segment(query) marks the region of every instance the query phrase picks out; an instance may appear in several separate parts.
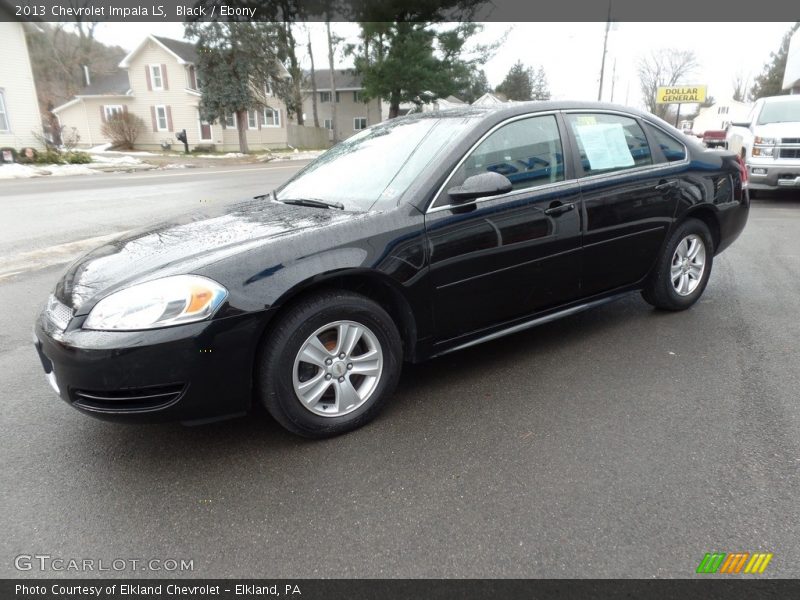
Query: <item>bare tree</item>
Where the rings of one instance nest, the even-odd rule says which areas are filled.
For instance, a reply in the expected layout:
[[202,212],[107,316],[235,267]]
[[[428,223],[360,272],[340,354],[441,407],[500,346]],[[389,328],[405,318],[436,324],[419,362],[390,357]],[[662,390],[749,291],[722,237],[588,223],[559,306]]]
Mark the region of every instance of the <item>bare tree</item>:
[[314,126],[318,128],[319,127],[318,106],[318,100],[314,59],[311,40],[310,30],[307,26],[306,33],[307,31],[307,47],[309,55],[311,68],[310,71],[310,80],[312,91],[312,103]]
[[331,117],[333,133],[333,140],[334,144],[338,142],[337,119],[336,88],[335,81],[334,58],[334,37],[331,32],[329,19],[326,23],[327,32],[328,52],[329,69],[330,79],[330,91]]
[[699,66],[697,59],[693,51],[672,49],[653,50],[649,55],[640,58],[637,65],[637,73],[644,102],[650,112],[662,118],[667,117],[669,105],[656,103],[657,88],[661,86],[672,86],[686,83],[685,78],[692,74]]
[[744,102],[747,92],[748,78],[743,75],[741,71],[738,71],[735,75],[732,81],[733,93],[732,100],[739,102]]

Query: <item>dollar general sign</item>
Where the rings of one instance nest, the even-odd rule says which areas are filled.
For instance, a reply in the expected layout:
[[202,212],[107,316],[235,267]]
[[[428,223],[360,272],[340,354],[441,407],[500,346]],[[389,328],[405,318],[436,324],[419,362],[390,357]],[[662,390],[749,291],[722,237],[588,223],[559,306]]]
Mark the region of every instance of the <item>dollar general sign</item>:
[[702,103],[706,101],[706,97],[707,85],[693,85],[691,86],[661,86],[657,88],[656,101],[659,104],[686,103]]

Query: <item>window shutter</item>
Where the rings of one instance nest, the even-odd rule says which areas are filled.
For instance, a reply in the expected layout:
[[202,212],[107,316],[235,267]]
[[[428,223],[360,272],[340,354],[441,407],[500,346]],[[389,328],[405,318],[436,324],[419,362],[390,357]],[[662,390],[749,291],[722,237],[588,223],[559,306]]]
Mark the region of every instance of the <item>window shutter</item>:
[[171,106],[167,106],[166,108],[167,118],[167,125],[168,131],[172,132],[173,130],[173,124],[171,110]]
[[169,89],[168,84],[167,72],[166,68],[166,64],[161,64],[162,81],[162,85],[164,90],[168,90]]
[[157,132],[158,130],[156,116],[156,111],[155,106],[151,106],[150,109],[152,122],[153,132]]
[[259,131],[262,127],[262,123],[264,119],[263,116],[263,109],[259,111],[255,111],[257,124]]
[[107,121],[105,113],[105,107],[106,106],[102,105],[100,107],[101,118],[101,122],[105,123]]
[[123,111],[126,115],[128,112],[128,107],[127,105],[123,105]]
[[148,91],[152,91],[152,83],[151,78],[150,69],[149,65],[145,65],[146,78],[147,86]]

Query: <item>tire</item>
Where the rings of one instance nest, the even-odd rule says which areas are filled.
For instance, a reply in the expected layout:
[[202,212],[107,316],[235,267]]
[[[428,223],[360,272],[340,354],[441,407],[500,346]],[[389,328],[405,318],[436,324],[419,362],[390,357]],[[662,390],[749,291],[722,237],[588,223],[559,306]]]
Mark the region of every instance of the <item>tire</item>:
[[[680,224],[672,234],[658,260],[655,268],[642,293],[643,298],[650,304],[659,309],[675,311],[684,310],[693,305],[701,296],[707,284],[713,264],[713,239],[706,224],[696,219],[690,218]],[[692,246],[693,242],[699,243],[700,247]],[[693,259],[691,252],[696,252]],[[702,261],[702,267],[697,266]]]
[[402,361],[402,343],[397,327],[387,312],[371,299],[351,292],[332,290],[315,293],[300,300],[287,311],[273,327],[268,328],[259,353],[256,368],[258,397],[272,417],[290,432],[309,438],[321,438],[335,436],[358,428],[375,418],[395,389],[400,374]]

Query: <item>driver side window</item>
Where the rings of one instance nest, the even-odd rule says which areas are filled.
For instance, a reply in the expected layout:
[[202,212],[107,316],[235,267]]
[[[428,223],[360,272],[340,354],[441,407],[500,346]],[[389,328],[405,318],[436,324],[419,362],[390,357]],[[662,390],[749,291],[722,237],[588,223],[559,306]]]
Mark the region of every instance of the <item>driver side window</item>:
[[488,172],[495,172],[505,176],[511,181],[514,191],[564,180],[564,166],[562,146],[555,117],[550,115],[515,120],[501,127],[477,146],[456,171],[447,187],[461,186],[468,177]]

